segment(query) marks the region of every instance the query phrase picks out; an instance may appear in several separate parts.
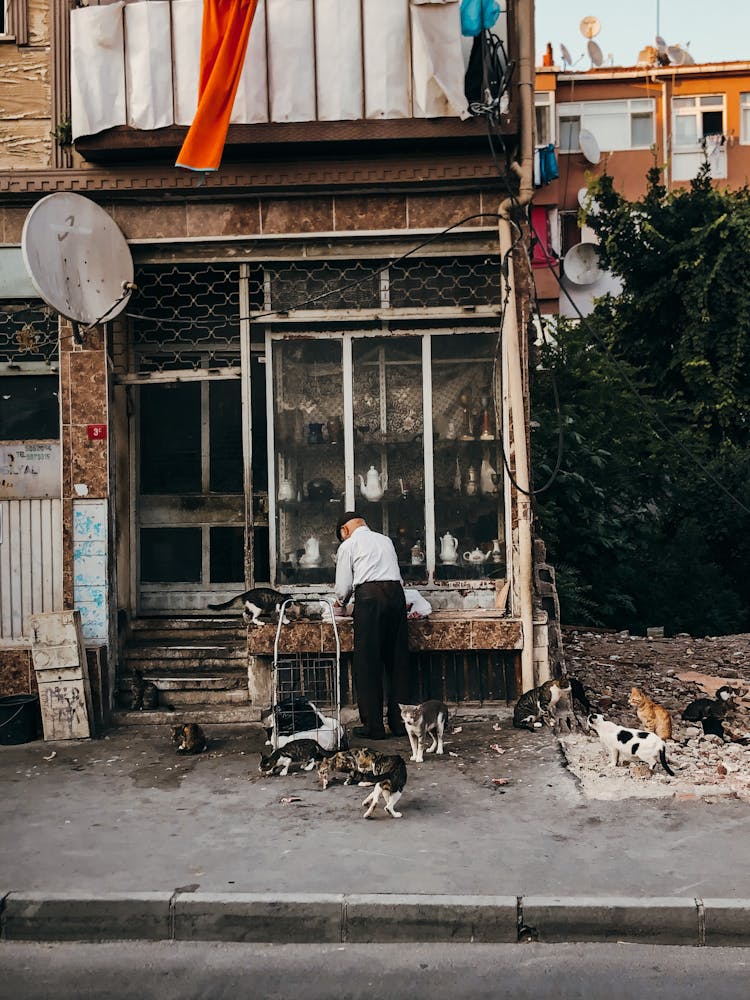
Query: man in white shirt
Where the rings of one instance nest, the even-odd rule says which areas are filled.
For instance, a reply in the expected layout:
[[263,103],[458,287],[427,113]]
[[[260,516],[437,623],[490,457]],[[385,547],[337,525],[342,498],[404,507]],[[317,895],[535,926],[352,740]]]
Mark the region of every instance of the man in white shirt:
[[397,555],[392,541],[385,535],[371,531],[362,517],[355,512],[350,511],[343,514],[336,526],[336,533],[341,543],[336,557],[336,604],[345,606],[353,594],[355,598],[353,619],[354,637],[353,669],[362,728],[355,730],[355,735],[370,740],[387,739],[383,721],[383,673],[388,679],[388,698],[387,717],[391,733],[396,736],[406,735],[398,703],[408,703],[410,696],[410,667],[406,605]]

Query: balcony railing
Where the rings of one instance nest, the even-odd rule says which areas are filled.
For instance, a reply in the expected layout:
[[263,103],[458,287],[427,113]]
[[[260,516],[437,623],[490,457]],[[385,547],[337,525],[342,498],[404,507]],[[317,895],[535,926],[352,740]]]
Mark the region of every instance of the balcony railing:
[[[251,31],[245,63],[231,118],[233,126],[241,126],[245,141],[283,141],[284,133],[298,140],[300,128],[288,128],[293,123],[317,123],[306,138],[362,138],[362,126],[381,122],[373,131],[379,137],[472,134],[486,128],[482,122],[468,122],[462,129],[455,120],[469,117],[463,82],[473,39],[461,37],[459,0],[260,0]],[[137,0],[77,8],[71,12],[71,97],[73,138],[77,140],[111,130],[148,132],[176,141],[193,119],[197,102],[203,0]],[[493,31],[505,40],[508,34],[507,15],[502,13]]]

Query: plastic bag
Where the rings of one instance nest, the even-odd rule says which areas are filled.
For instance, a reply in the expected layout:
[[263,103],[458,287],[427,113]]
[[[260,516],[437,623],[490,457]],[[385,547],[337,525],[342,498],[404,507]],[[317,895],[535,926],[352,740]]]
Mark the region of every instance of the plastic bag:
[[461,7],[461,15],[462,35],[472,37],[478,35],[481,31],[491,29],[498,19],[501,9],[500,4],[495,0],[462,0]]

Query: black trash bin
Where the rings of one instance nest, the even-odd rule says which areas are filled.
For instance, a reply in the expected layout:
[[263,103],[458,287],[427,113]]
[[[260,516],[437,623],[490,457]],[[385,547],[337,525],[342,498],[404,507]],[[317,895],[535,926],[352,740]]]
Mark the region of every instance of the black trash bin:
[[39,698],[37,694],[19,694],[0,698],[0,745],[14,745],[21,744],[35,740],[39,731],[40,713]]

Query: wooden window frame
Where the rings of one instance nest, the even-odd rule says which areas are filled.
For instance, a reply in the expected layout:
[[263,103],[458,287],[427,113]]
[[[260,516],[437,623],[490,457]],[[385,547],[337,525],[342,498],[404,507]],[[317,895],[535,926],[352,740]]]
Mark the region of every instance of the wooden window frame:
[[19,46],[28,45],[29,39],[28,0],[0,0],[4,5],[5,21],[4,30],[0,35],[3,40],[13,40]]

